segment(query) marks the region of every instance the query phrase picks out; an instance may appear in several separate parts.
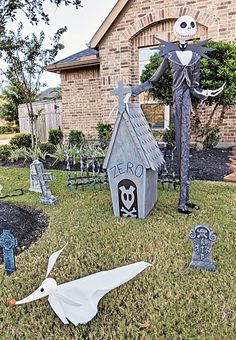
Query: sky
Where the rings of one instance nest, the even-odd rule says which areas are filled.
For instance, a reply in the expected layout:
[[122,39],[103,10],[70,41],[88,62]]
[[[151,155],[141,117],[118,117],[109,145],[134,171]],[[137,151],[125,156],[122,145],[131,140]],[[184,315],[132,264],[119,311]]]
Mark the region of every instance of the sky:
[[[62,59],[87,48],[86,44],[89,42],[112,9],[118,0],[82,0],[83,7],[81,7],[77,10],[72,6],[66,6],[62,5],[58,8],[54,5],[48,4],[45,11],[49,14],[50,20],[50,26],[41,23],[37,26],[33,26],[29,24],[23,15],[19,15],[16,22],[8,24],[8,29],[15,30],[19,21],[22,21],[24,28],[24,34],[29,35],[33,32],[37,33],[43,30],[48,38],[48,44],[50,39],[59,28],[67,26],[67,31],[63,36],[61,42],[64,44],[65,48],[57,54],[56,61],[57,61]],[[47,83],[48,87],[54,87],[60,84],[60,76],[50,72],[45,72],[43,76],[42,81]],[[1,63],[0,67],[3,67]]]

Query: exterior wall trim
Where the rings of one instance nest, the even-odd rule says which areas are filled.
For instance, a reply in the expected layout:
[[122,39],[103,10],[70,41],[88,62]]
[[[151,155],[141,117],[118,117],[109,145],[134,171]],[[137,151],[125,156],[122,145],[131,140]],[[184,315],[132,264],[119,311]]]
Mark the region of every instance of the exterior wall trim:
[[128,27],[122,32],[124,40],[129,40],[139,34],[142,30],[151,25],[158,22],[165,21],[171,19],[176,19],[183,15],[189,15],[193,17],[196,21],[198,23],[204,26],[209,27],[213,23],[215,23],[219,20],[215,16],[209,15],[204,12],[192,8],[182,7],[168,7],[155,11],[150,12],[134,23]]
[[89,43],[89,47],[92,48],[96,48],[103,37],[107,32],[115,20],[121,12],[125,6],[130,0],[119,0],[113,8],[100,27],[94,35]]
[[54,64],[48,65],[45,69],[50,72],[61,73],[61,71],[66,70],[78,68],[92,66],[100,65],[100,60],[96,57],[97,58],[93,58],[85,59],[69,63],[61,64]]

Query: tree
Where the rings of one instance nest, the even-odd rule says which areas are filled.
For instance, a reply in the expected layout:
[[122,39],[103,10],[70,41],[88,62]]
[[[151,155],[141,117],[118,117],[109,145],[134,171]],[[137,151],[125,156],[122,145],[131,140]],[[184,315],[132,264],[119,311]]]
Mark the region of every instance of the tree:
[[1,118],[8,122],[13,122],[17,124],[18,124],[18,105],[22,104],[25,102],[21,92],[18,91],[18,88],[10,84],[9,85],[9,86],[4,88],[0,96],[1,101],[0,110],[0,118]]
[[30,123],[30,130],[32,138],[32,146],[34,149],[35,143],[35,136],[37,142],[37,132],[36,128],[37,114],[33,109],[33,105],[32,104],[36,97],[41,87],[41,77],[46,65],[53,62],[59,50],[65,47],[60,42],[62,34],[66,31],[65,27],[58,30],[55,34],[51,42],[51,48],[45,49],[43,47],[45,36],[42,30],[38,38],[34,33],[33,35],[24,37],[22,35],[23,25],[20,24],[16,33],[12,31],[5,31],[0,37],[0,57],[6,62],[7,66],[6,71],[2,71],[10,84],[15,87],[24,99],[26,104]]
[[20,11],[24,13],[28,19],[32,24],[37,24],[41,20],[48,24],[49,22],[49,17],[45,10],[45,5],[48,3],[52,3],[58,7],[63,4],[67,6],[68,5],[72,5],[76,7],[76,9],[81,6],[81,0],[52,0],[48,1],[42,0],[23,0],[19,1],[13,0],[2,0],[0,3],[0,34],[5,30],[5,26],[8,21],[12,21],[17,19],[17,13]]
[[[226,80],[226,85],[224,91],[219,95],[215,97],[209,97],[204,103],[213,108],[206,123],[201,122],[201,119],[198,113],[198,103],[194,97],[193,102],[195,112],[193,128],[195,133],[202,138],[202,142],[205,142],[211,133],[216,134],[217,130],[223,121],[226,109],[236,104],[236,45],[229,42],[220,42],[210,41],[207,46],[216,49],[206,53],[210,59],[203,58],[201,61],[201,82],[200,87],[206,89],[218,89]],[[155,88],[149,90],[151,96],[161,104],[170,105],[172,104],[172,79],[171,72],[168,70],[161,78],[159,82]],[[151,77],[162,62],[163,58],[159,58],[157,54],[151,57],[150,62],[143,71],[141,77],[141,81],[144,82]],[[221,109],[220,114],[214,128],[211,124],[219,106]]]

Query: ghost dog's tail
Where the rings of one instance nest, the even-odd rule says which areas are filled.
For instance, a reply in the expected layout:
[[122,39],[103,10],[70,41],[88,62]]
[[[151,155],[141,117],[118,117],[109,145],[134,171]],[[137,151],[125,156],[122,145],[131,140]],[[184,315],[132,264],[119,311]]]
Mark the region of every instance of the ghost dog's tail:
[[[87,323],[89,321],[97,314],[97,305],[100,299],[111,290],[132,279],[147,267],[151,266],[151,264],[144,262],[139,262],[106,271],[102,271],[79,279],[77,280],[65,283],[57,287],[57,297],[62,305],[64,316],[75,325]],[[50,300],[49,301],[52,307],[60,318],[60,314]],[[61,319],[65,324],[65,319],[61,318]]]
[[89,285],[92,284],[91,289],[94,293],[92,294],[91,298],[97,302],[106,294],[111,290],[120,286],[133,278],[152,264],[145,262],[139,262],[131,264],[127,265],[110,270],[96,273],[89,276],[89,280],[86,280],[87,277],[80,279],[86,285],[86,290],[89,289]]
[[101,284],[109,289],[112,289],[117,287],[132,279],[133,278],[145,269],[150,266],[151,266],[151,264],[146,262],[139,262],[127,265],[121,267],[106,271],[94,274],[95,275],[101,275]]

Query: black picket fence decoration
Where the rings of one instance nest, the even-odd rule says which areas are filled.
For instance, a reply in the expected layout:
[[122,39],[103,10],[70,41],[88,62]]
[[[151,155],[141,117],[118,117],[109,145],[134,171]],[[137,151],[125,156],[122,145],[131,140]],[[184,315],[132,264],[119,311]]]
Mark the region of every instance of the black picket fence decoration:
[[[105,157],[95,157],[91,158],[84,158],[76,162],[74,158],[68,158],[66,163],[67,177],[67,186],[70,191],[74,189],[78,192],[79,188],[83,191],[100,190],[109,188],[109,183],[107,171],[103,169],[103,164]],[[158,181],[162,188],[163,189],[167,188],[167,189],[171,188],[175,190],[178,183],[175,172],[172,168],[171,164],[168,166],[165,164],[160,167],[158,174]],[[173,162],[173,155],[175,150],[168,150],[169,152],[164,147],[163,154],[165,159],[170,158]]]
[[165,188],[169,189],[171,188],[175,190],[176,190],[176,185],[179,184],[179,183],[176,177],[176,173],[173,168],[174,154],[177,148],[169,149],[166,144],[163,150],[162,149],[163,156],[166,162],[169,158],[168,164],[162,164],[158,172],[158,182],[161,186],[164,191]]
[[109,184],[107,172],[103,168],[104,157],[98,157],[94,158],[85,158],[81,159],[78,163],[73,160],[75,159],[68,159],[66,168],[68,172],[67,181],[67,186],[71,192],[73,188],[78,191],[80,187],[82,191],[88,190],[86,191],[96,190],[107,189],[109,188]]

